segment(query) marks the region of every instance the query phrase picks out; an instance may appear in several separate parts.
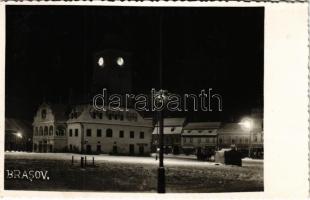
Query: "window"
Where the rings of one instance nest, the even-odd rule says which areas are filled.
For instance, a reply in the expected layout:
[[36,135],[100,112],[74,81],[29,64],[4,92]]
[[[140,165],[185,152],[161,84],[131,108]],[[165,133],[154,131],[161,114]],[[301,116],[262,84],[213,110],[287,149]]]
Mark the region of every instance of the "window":
[[115,113],[114,118],[116,121],[117,119],[117,115]]
[[72,145],[71,143],[69,147],[70,151],[72,151],[73,147],[72,149]]
[[97,137],[102,137],[102,130],[101,129],[97,129]]
[[134,131],[130,131],[130,138],[134,138]]
[[106,137],[112,137],[113,133],[112,129],[107,129],[106,132]]
[[120,116],[120,120],[123,121],[124,119],[124,117],[122,113]]
[[235,140],[233,138],[231,142],[233,144],[235,144]]
[[44,135],[48,135],[48,127],[46,125],[44,128]]
[[41,112],[41,118],[44,119],[46,118],[46,109],[43,109]]
[[109,114],[108,117],[109,120],[113,119],[112,118],[111,114]]
[[53,135],[53,126],[50,126],[49,129],[49,135]]
[[212,130],[207,131],[210,133],[212,133]]
[[258,141],[257,136],[254,136],[254,142],[257,142]]
[[183,143],[186,143],[187,142],[185,137],[184,139],[183,137]]
[[193,138],[190,138],[190,143],[192,143],[193,142]]
[[98,153],[101,153],[101,145],[97,145],[97,149],[96,149]]
[[35,130],[35,135],[38,135],[38,127],[36,127]]
[[248,138],[245,138],[245,143],[248,143],[249,139],[248,141]]
[[75,129],[75,135],[77,138],[78,134],[78,129]]
[[72,131],[73,133],[72,129],[69,129],[69,137],[72,137]]
[[198,138],[198,143],[201,143],[201,138]]
[[99,119],[102,119],[103,118],[103,114],[101,113],[99,113]]
[[124,132],[125,131],[121,130],[119,132],[119,137],[122,138],[124,137]]
[[91,129],[87,129],[86,131],[86,135],[87,137],[91,137],[92,133]]
[[222,138],[219,138],[219,142],[221,145],[222,141]]
[[175,127],[172,127],[171,130],[172,133],[175,129]]
[[140,139],[144,139],[144,132],[140,132]]
[[42,136],[43,134],[43,128],[41,126],[39,129],[39,135]]

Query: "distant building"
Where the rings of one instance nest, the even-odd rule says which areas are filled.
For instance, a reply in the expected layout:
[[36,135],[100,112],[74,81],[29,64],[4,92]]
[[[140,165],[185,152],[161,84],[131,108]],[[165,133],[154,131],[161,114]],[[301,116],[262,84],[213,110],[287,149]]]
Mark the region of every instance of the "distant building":
[[31,122],[27,121],[28,120],[23,120],[12,118],[6,118],[5,121],[5,150],[8,151],[32,151],[32,129]]
[[136,155],[146,155],[150,153],[151,144],[152,122],[153,121],[144,119],[139,113],[134,110],[124,111],[124,112],[108,110],[104,112],[100,112],[93,109],[92,105],[81,105],[76,107],[70,112],[69,119],[67,122],[68,140],[68,150],[72,152],[95,153],[108,153],[113,154]]
[[43,103],[38,109],[33,122],[33,152],[59,152],[64,151],[67,145],[66,124],[67,118],[66,111],[66,107],[63,105],[55,105]]
[[237,150],[244,152],[244,156],[248,156],[249,149],[251,149],[251,157],[262,157],[263,149],[263,131],[260,127],[259,121],[261,120],[256,121],[253,118],[253,127],[250,129],[243,127],[238,123],[227,123],[225,124],[219,129],[218,134],[218,145],[220,149],[223,148],[228,148],[232,146],[236,146]]
[[202,149],[210,149],[215,150],[217,147],[217,132],[221,124],[220,122],[190,122],[184,126],[182,134],[182,146],[183,152],[188,153],[193,153],[197,150]]
[[[177,154],[180,153],[181,149],[181,136],[183,127],[185,122],[185,118],[165,118],[164,121],[164,149],[165,153],[173,153]],[[159,144],[159,124],[157,123],[154,128],[152,136],[153,152],[155,151]]]

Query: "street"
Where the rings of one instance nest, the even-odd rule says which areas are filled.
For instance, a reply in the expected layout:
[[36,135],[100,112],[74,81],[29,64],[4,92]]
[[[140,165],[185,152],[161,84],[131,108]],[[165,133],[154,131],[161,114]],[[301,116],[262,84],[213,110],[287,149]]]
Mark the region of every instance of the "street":
[[[5,170],[18,170],[23,171],[36,170],[47,171],[49,177],[48,180],[36,179],[31,181],[24,179],[16,179],[9,177],[5,174],[5,189],[28,190],[79,191],[77,190],[92,191],[115,192],[119,191],[126,192],[156,192],[157,182],[157,172],[158,160],[156,161],[154,157],[138,157],[122,156],[100,155],[87,155],[87,168],[80,168],[80,158],[85,155],[66,153],[35,153],[13,152],[5,152]],[[243,167],[231,166],[227,166],[210,162],[197,161],[194,156],[177,156],[169,155],[165,158],[166,176],[166,192],[228,192],[251,191],[263,191],[263,161],[247,159],[243,161]],[[95,166],[92,166],[92,160],[93,156],[95,161]],[[74,155],[74,164],[70,163]]]

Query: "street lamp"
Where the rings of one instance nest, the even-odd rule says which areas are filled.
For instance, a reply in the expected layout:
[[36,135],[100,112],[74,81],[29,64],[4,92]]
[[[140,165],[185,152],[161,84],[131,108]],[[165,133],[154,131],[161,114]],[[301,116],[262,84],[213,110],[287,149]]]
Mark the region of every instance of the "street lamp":
[[23,138],[22,133],[18,132],[14,135],[16,135],[16,137],[22,139]]
[[248,155],[249,159],[251,157],[252,141],[252,132],[253,124],[253,120],[249,118],[244,118],[246,119],[241,120],[241,122],[239,122],[239,126],[240,125],[247,129],[248,130],[249,130],[250,139],[249,140],[249,148]]
[[[159,110],[158,111],[158,118],[159,118],[158,122],[159,128],[159,158],[158,177],[158,183],[157,187],[158,193],[165,193],[165,170],[163,160],[164,159],[163,154],[163,141],[164,136],[163,129],[164,125],[163,110],[161,109]],[[157,101],[161,102],[161,103],[164,107],[167,100],[167,96],[168,92],[165,90],[160,90],[156,98]]]

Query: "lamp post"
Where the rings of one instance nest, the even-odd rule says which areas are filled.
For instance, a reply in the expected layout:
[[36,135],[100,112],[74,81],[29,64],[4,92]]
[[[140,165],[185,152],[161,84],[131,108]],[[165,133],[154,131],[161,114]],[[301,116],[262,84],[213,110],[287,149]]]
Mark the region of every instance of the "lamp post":
[[[160,193],[165,193],[165,171],[163,159],[164,159],[163,152],[163,139],[164,135],[163,130],[164,125],[163,112],[161,108],[158,112],[159,134],[159,160],[158,175],[158,179],[157,192]],[[163,82],[162,71],[163,71],[162,64],[163,66],[162,57],[162,26],[163,16],[160,10],[159,17],[159,83],[160,91],[158,92],[157,99],[165,106],[167,96],[166,98],[167,91],[162,90],[163,86]]]
[[249,118],[245,118],[247,119],[244,119],[240,122],[238,123],[247,129],[249,130],[249,137],[250,135],[249,142],[249,148],[248,155],[249,159],[251,157],[252,143],[252,132],[253,124],[253,120]]
[[[161,109],[157,111],[158,113],[158,118],[159,136],[159,158],[158,177],[158,182],[157,189],[158,193],[165,193],[165,177],[164,158],[163,145],[164,147],[164,122],[163,109]],[[157,99],[164,107],[167,99],[167,91],[163,90],[160,90],[158,93],[156,100]]]

